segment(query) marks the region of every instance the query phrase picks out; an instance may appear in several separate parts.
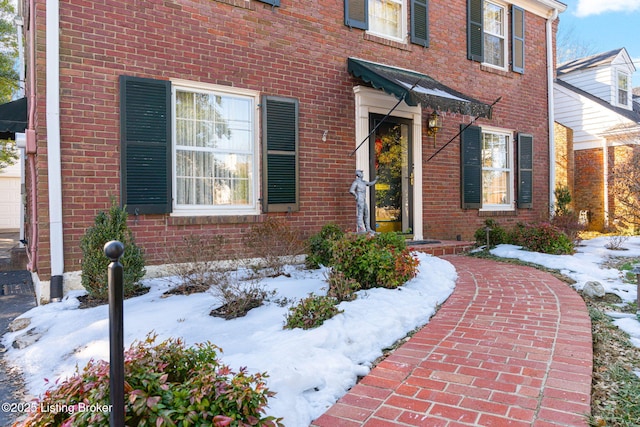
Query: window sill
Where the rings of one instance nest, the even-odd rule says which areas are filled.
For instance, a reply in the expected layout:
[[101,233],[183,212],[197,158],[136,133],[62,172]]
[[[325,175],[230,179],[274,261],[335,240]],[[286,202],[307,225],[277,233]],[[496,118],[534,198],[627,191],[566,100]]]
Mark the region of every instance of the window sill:
[[517,216],[517,211],[515,210],[479,210],[478,212],[478,216],[481,217],[506,217]]
[[379,36],[365,32],[364,31],[363,39],[369,41],[381,44],[387,46],[395,47],[396,48],[407,51],[411,51],[409,44],[389,39]]
[[236,215],[214,216],[171,216],[167,217],[167,225],[174,226],[203,225],[220,224],[251,224],[263,222],[265,215],[257,214],[255,215]]
[[480,66],[480,70],[483,71],[494,74],[509,78],[513,78],[513,73],[507,70],[493,67],[488,65],[482,64]]

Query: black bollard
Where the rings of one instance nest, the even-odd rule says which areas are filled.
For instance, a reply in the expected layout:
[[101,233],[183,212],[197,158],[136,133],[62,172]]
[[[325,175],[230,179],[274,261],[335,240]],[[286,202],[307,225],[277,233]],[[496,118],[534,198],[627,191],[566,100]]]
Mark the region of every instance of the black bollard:
[[123,267],[119,260],[124,252],[124,245],[118,241],[110,241],[104,245],[104,253],[111,261],[108,268],[109,314],[110,358],[110,401],[111,405],[110,420],[110,427],[124,427],[124,353],[123,330],[123,301],[124,297],[123,280]]

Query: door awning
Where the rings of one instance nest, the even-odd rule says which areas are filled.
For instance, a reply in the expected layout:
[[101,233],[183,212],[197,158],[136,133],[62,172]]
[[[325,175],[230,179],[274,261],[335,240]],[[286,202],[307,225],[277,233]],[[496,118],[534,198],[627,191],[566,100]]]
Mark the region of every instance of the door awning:
[[449,111],[472,116],[491,117],[491,106],[474,99],[446,86],[427,75],[412,71],[354,58],[348,58],[348,72],[379,89],[383,90],[399,99],[403,98],[408,105],[413,106],[420,104],[424,107],[429,107],[439,111]]
[[0,138],[5,139],[15,139],[15,133],[23,133],[27,126],[27,101],[26,96],[17,100],[2,104],[0,104]]

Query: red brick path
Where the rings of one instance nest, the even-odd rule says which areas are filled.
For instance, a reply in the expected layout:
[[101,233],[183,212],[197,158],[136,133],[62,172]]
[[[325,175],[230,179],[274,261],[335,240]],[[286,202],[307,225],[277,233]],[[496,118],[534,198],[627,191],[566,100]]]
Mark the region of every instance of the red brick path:
[[459,275],[455,291],[429,323],[376,367],[323,415],[311,424],[316,427],[457,426],[587,426],[585,415],[590,412],[590,398],[592,363],[591,324],[584,302],[569,286],[548,273],[531,268],[463,256],[444,257],[454,264]]

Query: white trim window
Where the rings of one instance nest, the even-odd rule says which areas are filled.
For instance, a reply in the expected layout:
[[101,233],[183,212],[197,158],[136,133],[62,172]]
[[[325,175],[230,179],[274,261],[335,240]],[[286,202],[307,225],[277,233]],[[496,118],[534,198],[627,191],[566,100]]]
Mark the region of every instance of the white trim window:
[[507,65],[507,53],[508,27],[507,10],[506,6],[494,2],[484,1],[483,29],[484,33],[484,63],[496,67],[506,69]]
[[369,20],[369,32],[380,36],[404,42],[404,37],[407,33],[406,24],[406,0],[369,0],[369,6],[368,10]]
[[630,98],[629,93],[630,84],[629,83],[629,75],[621,71],[617,71],[617,76],[616,83],[617,93],[616,97],[617,105],[623,107],[628,107]]
[[174,214],[216,215],[233,214],[256,214],[258,210],[257,189],[257,170],[258,136],[255,110],[258,103],[258,94],[251,91],[231,91],[225,87],[201,87],[174,85],[172,95],[174,112],[173,163],[173,186]]
[[482,210],[507,210],[512,209],[514,205],[513,198],[513,163],[512,159],[513,145],[513,139],[511,133],[491,130],[487,130],[482,128],[482,143],[481,147],[482,163]]

